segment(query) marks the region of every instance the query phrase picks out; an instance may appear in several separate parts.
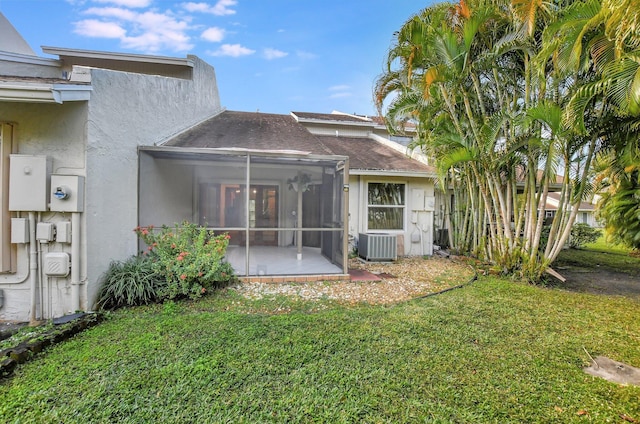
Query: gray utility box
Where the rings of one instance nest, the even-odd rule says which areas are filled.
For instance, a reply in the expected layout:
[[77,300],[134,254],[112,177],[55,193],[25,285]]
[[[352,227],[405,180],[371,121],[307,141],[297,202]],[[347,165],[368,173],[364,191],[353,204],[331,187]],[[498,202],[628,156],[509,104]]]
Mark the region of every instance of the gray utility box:
[[358,241],[358,255],[368,261],[393,261],[397,260],[397,242],[396,235],[384,234],[376,234],[360,233]]
[[13,154],[10,157],[9,194],[9,210],[30,212],[35,211],[47,211],[48,179],[48,164],[46,156],[23,155]]

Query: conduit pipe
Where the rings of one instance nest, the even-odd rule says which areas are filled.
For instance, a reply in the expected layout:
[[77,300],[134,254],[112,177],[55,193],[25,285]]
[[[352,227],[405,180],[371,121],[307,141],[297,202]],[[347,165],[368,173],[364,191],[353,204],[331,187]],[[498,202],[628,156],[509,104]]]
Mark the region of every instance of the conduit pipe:
[[71,311],[72,313],[81,309],[80,298],[80,249],[80,212],[72,212],[71,233],[71,278],[72,300]]
[[37,300],[38,266],[38,255],[36,241],[36,216],[35,212],[29,212],[29,265],[30,295],[30,304],[31,308],[30,315],[30,325],[34,326],[38,324],[37,319]]

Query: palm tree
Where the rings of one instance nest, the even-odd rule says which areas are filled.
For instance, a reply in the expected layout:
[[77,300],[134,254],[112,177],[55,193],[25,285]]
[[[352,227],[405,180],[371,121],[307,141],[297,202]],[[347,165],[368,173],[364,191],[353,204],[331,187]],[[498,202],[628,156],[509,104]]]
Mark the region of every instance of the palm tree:
[[[639,213],[637,165],[640,161],[640,56],[638,49],[640,45],[640,8],[636,0],[589,0],[571,5],[563,12],[556,24],[547,29],[544,39],[555,40],[548,45],[556,48],[557,57],[561,59],[554,62],[559,73],[580,75],[583,82],[572,95],[565,118],[569,122],[577,122],[582,133],[597,136],[602,148],[602,153],[598,159],[600,172],[598,180],[603,183],[604,196],[599,205],[601,218],[605,220],[608,233],[632,247],[637,247],[640,243]],[[589,117],[589,122],[585,122],[584,116]]]
[[[453,188],[459,211],[451,211],[452,242],[457,249],[487,258],[506,272],[519,272],[529,279],[537,280],[555,257],[566,240],[583,196],[588,193],[586,179],[599,139],[581,134],[572,123],[563,118],[563,111],[572,95],[579,91],[583,80],[557,70],[548,55],[561,49],[558,43],[552,48],[542,42],[542,29],[555,19],[562,3],[547,4],[540,1],[462,0],[457,4],[438,5],[424,10],[409,20],[400,30],[387,58],[387,71],[376,81],[376,102],[391,128],[403,120],[412,119],[418,124],[418,139],[413,143],[437,160],[443,182]],[[555,184],[558,171],[565,174],[559,188],[562,194],[561,212],[554,218],[548,244],[541,250],[540,241],[545,215],[543,206],[548,192]],[[390,104],[384,109],[384,101],[390,99]]]

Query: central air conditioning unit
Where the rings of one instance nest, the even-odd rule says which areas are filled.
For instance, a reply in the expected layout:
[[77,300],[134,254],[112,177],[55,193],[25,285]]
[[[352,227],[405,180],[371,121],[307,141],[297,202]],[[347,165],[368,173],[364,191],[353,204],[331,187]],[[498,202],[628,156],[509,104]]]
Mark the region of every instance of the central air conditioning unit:
[[396,235],[382,234],[370,234],[360,233],[358,243],[358,255],[368,261],[395,261],[397,258],[397,244]]

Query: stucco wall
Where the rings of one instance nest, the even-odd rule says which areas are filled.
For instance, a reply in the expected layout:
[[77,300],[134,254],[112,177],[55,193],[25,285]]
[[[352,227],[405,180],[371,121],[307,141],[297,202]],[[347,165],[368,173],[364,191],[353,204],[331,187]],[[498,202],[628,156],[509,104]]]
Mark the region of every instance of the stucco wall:
[[220,111],[220,102],[213,68],[195,57],[190,57],[195,61],[194,81],[95,69],[91,70],[93,92],[89,104],[87,136],[87,193],[85,217],[88,234],[87,253],[88,257],[86,294],[89,306],[95,298],[98,288],[96,282],[112,260],[124,259],[137,252],[137,239],[132,230],[138,225],[138,147],[156,144]]
[[[82,102],[59,104],[36,104],[0,102],[0,119],[14,124],[14,135],[13,140],[16,153],[28,155],[47,155],[51,173],[62,174],[85,175],[84,137],[86,130],[87,104]],[[5,299],[4,305],[0,310],[0,320],[15,320],[24,321],[29,319],[30,303],[30,286],[27,279],[29,267],[26,245],[18,245],[18,268],[16,274],[0,274],[0,289],[4,289]],[[45,278],[42,285],[46,300],[43,305],[47,316],[51,311],[56,315],[61,315],[70,311],[70,287],[68,278]],[[39,214],[39,221],[57,223],[61,221],[70,221],[71,217],[68,213],[43,212]],[[51,243],[42,245],[42,252],[70,252],[70,244]],[[86,268],[80,271],[82,276],[86,275]],[[85,245],[86,240],[83,236],[80,244]],[[83,258],[82,263],[87,263]]]

